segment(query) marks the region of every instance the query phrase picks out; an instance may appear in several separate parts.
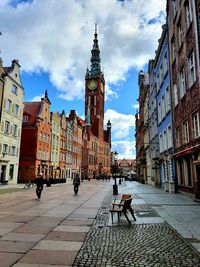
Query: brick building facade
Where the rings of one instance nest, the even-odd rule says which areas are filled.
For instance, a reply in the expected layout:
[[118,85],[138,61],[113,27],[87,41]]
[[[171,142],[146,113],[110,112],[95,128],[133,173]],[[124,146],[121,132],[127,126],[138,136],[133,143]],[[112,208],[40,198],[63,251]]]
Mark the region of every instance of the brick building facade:
[[167,1],[168,34],[169,36],[170,64],[171,80],[173,112],[175,151],[174,155],[177,181],[177,189],[195,194],[200,199],[200,179],[199,175],[200,171],[199,158],[200,154],[200,131],[199,127],[200,109],[200,92],[199,69],[199,57],[197,27],[194,1],[190,0],[188,1]]

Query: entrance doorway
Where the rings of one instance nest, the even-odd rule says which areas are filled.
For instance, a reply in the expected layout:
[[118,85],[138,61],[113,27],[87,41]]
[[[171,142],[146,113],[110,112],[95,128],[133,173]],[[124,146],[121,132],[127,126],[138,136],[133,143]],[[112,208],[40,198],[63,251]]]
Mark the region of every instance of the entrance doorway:
[[196,165],[196,174],[197,176],[196,189],[195,197],[198,199],[200,199],[200,165]]
[[2,165],[1,168],[1,174],[0,181],[2,184],[5,180],[6,172],[6,165]]

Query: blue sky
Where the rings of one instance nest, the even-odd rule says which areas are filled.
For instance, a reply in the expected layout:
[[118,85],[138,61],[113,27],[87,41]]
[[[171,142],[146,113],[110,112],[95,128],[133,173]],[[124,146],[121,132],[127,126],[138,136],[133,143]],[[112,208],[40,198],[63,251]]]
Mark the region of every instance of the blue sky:
[[103,0],[99,1],[89,0],[51,0],[34,0],[30,1],[8,0],[0,0],[0,30],[3,34],[0,38],[0,48],[4,66],[9,66],[14,58],[18,58],[21,65],[21,77],[25,91],[25,101],[30,101],[40,99],[47,88],[52,105],[51,110],[60,111],[65,110],[68,115],[71,108],[77,110],[78,115],[83,116],[84,112],[84,77],[86,68],[90,61],[94,32],[94,23],[98,23],[98,36],[101,54],[101,64],[105,75],[106,85],[105,122],[110,118],[112,125],[112,149],[118,152],[120,158],[135,158],[135,152],[134,128],[135,122],[134,115],[136,111],[138,94],[137,78],[139,69],[146,69],[148,60],[154,57],[161,31],[161,26],[165,21],[166,0],[126,0],[122,1],[112,0]]

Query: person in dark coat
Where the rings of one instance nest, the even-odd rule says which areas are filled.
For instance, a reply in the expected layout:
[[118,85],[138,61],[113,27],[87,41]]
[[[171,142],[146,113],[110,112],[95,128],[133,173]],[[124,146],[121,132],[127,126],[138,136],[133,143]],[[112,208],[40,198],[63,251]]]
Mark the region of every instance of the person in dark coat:
[[80,178],[78,174],[78,172],[74,178],[73,182],[74,188],[74,194],[77,195],[78,194],[78,190],[80,185]]

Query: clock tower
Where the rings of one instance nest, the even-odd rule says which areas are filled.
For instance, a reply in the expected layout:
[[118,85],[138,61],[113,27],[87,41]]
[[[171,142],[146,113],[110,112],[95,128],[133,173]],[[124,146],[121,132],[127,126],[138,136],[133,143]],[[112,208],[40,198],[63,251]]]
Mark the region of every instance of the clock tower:
[[100,56],[100,52],[98,42],[97,26],[95,23],[95,30],[93,43],[93,47],[91,51],[91,63],[90,68],[87,68],[85,78],[85,111],[86,125],[91,127],[91,132],[101,140],[105,139],[104,138],[104,125],[103,127],[104,119],[104,112],[105,84],[104,75],[101,69],[100,60],[101,62]]

